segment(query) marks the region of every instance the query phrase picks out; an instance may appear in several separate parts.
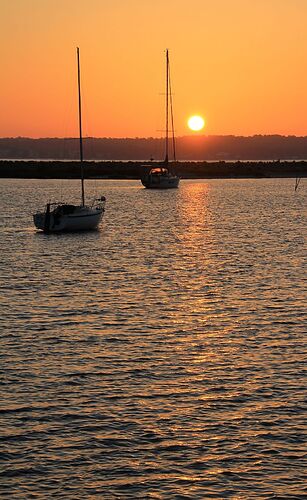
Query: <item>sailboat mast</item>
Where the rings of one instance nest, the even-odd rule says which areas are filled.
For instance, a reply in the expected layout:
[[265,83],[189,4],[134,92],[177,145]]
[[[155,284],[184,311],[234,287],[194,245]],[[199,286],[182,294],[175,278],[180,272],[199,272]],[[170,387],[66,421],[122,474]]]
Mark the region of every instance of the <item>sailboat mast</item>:
[[83,154],[82,132],[82,118],[81,97],[81,89],[80,68],[79,53],[79,49],[77,46],[77,54],[78,76],[78,98],[79,120],[79,134],[80,154],[81,176],[81,186],[82,206],[86,205],[85,204],[84,183],[84,175]]
[[169,109],[168,111],[169,105],[169,61],[168,48],[166,51],[166,125],[165,146],[165,164],[169,163],[168,162],[168,129]]

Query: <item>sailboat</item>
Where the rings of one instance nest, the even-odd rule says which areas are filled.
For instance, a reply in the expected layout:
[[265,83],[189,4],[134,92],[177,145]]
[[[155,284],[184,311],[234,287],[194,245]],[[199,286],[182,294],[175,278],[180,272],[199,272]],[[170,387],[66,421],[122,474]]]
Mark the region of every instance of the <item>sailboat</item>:
[[166,50],[166,119],[165,142],[165,157],[164,162],[160,165],[152,168],[145,165],[143,167],[144,174],[141,177],[141,182],[146,188],[155,189],[164,189],[177,188],[179,184],[180,179],[173,170],[169,167],[169,112],[170,110],[172,134],[172,140],[173,158],[175,162],[176,160],[175,142],[172,99],[170,72],[170,67],[168,50]]
[[44,211],[33,215],[34,223],[37,229],[44,231],[45,233],[56,232],[79,231],[97,229],[105,210],[105,202],[106,200],[104,196],[94,200],[91,205],[85,205],[84,175],[83,149],[82,134],[81,92],[80,69],[79,48],[77,48],[78,89],[79,128],[80,158],[81,197],[81,204],[69,204],[65,202],[48,202]]

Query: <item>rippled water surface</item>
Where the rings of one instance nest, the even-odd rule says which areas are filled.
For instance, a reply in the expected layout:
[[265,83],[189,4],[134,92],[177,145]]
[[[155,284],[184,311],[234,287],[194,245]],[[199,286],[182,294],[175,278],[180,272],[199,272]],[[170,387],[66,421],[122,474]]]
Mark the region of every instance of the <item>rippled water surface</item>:
[[1,355],[1,498],[126,499],[195,499],[218,498],[245,499],[287,499],[306,498],[304,424],[304,335],[306,331],[304,247],[306,184],[304,180],[295,194],[293,179],[182,181],[179,190],[161,192],[146,190],[136,181],[88,181],[87,195],[106,194],[107,208],[100,231],[80,234],[44,235],[32,228],[32,215],[49,197],[78,196],[78,181],[24,180],[1,179]]

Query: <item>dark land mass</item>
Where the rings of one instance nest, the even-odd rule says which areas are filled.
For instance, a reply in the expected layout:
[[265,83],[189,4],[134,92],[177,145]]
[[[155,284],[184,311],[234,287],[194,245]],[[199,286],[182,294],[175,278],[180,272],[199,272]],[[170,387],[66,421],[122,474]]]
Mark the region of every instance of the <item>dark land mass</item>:
[[[307,161],[265,161],[251,162],[243,161],[226,162],[222,161],[214,162],[206,162],[193,161],[189,162],[178,162],[175,164],[170,163],[181,178],[189,179],[206,178],[249,178],[284,177],[307,177]],[[5,178],[34,178],[71,179],[80,177],[80,162],[76,161],[22,161],[0,160],[0,177]],[[84,164],[84,178],[134,179],[140,179],[143,172],[152,166],[158,165],[158,162],[145,162],[130,161],[126,162],[120,161],[86,161]]]
[[[307,161],[307,137],[285,136],[276,135],[264,136],[260,135],[248,137],[226,136],[199,136],[176,137],[177,156],[180,161],[176,164],[176,172],[183,178],[206,178],[305,177]],[[25,178],[76,178],[80,177],[79,150],[79,139],[73,138],[68,139],[58,138],[32,139],[19,137],[21,138],[0,138],[0,173],[0,177]],[[117,139],[111,138],[84,138],[83,143],[84,158],[89,159],[85,163],[85,178],[139,179],[143,171],[142,164],[157,164],[152,160],[159,160],[164,157],[164,140],[152,138]]]
[[[176,137],[177,159],[181,161],[264,160],[307,160],[307,136],[302,137],[273,135],[256,135],[247,137],[237,136],[213,136],[198,135],[194,136]],[[83,139],[83,146],[84,158],[88,160],[111,160],[134,161],[161,160],[165,155],[163,138],[92,138],[88,137]],[[19,137],[17,138],[0,138],[0,158],[4,159],[67,160],[77,160],[79,156],[79,138],[44,138],[36,139]]]

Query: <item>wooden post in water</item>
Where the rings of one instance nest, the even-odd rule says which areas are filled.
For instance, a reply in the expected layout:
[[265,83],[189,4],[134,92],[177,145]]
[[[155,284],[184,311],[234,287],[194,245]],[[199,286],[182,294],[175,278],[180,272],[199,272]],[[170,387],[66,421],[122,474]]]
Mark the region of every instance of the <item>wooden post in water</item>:
[[295,191],[297,191],[301,178],[297,177],[296,179],[295,186]]

